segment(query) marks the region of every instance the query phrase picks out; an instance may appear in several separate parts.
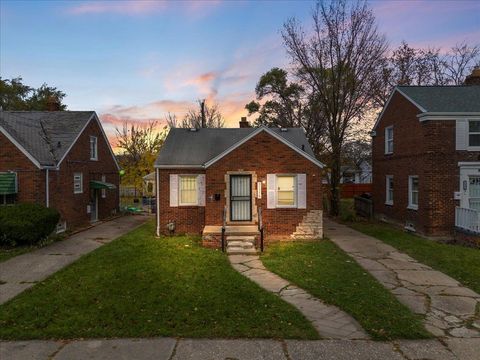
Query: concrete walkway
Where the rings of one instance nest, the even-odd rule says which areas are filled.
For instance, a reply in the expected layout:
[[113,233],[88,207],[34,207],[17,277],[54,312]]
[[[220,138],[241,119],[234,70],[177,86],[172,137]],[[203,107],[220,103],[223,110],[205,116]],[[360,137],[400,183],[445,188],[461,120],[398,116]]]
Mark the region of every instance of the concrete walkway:
[[329,340],[309,341],[289,340],[243,339],[228,340],[222,339],[194,339],[151,338],[147,339],[125,339],[62,341],[34,341],[0,342],[0,360],[24,360],[28,359],[45,360],[65,360],[70,359],[111,360],[154,360],[277,360],[404,360],[478,360],[480,351],[480,339],[446,339],[443,343],[437,340],[401,340],[390,342],[377,342],[366,340]]
[[480,303],[480,295],[462,285],[456,280],[417,261],[403,253],[377,239],[364,234],[325,218],[324,223],[325,236],[354,258],[358,263],[396,296],[398,300],[407,306],[414,312],[425,316],[424,325],[433,335],[443,337],[480,338],[480,319],[476,313],[476,308]]
[[38,282],[43,280],[52,274],[76,260],[80,257],[126,233],[147,221],[149,216],[128,216],[120,217],[110,221],[99,224],[87,230],[77,233],[66,239],[52,244],[26,254],[20,255],[0,263],[0,304],[3,304],[25,290],[33,286]]
[[286,280],[271,272],[265,268],[258,255],[230,255],[229,258],[233,268],[268,291],[277,294],[285,301],[293,305],[300,310],[307,319],[311,322],[322,338],[329,339],[366,339],[369,337],[357,321],[352,317],[335,306],[326,304],[306,292],[302,289],[291,284]]

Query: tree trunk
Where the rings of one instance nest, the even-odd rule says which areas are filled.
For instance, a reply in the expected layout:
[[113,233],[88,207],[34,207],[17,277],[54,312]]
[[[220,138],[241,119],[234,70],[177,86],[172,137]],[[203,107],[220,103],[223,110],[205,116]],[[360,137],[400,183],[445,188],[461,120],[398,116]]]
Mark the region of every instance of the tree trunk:
[[341,166],[340,152],[334,152],[332,159],[331,173],[330,180],[331,193],[331,197],[330,216],[338,216],[340,209],[340,193],[339,189],[340,185],[341,171],[340,164]]

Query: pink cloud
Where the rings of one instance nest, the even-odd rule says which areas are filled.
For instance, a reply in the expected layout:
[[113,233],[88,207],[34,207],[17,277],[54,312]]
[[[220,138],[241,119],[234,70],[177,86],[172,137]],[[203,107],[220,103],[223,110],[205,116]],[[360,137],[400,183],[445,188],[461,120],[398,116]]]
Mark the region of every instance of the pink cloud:
[[69,7],[67,12],[75,15],[96,14],[100,14],[104,13],[111,14],[118,14],[131,16],[142,15],[147,15],[167,10],[174,7],[177,7],[191,15],[204,15],[206,11],[208,11],[222,2],[220,0],[204,1],[197,1],[193,0],[189,1],[180,1],[180,2],[164,0],[113,0],[109,1],[103,0],[85,2]]

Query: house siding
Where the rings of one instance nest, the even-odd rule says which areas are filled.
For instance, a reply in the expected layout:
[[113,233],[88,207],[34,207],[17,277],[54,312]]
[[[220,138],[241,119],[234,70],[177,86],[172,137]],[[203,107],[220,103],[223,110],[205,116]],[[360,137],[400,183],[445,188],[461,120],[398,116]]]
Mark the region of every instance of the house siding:
[[[372,141],[373,193],[374,211],[377,217],[383,217],[401,224],[412,223],[418,232],[429,236],[448,237],[453,236],[454,228],[455,206],[459,205],[458,201],[454,199],[454,192],[459,190],[459,172],[458,161],[478,161],[479,152],[455,151],[455,121],[447,120],[440,120],[420,122],[417,116],[421,112],[418,108],[400,94],[395,93],[375,129],[376,133]],[[419,203],[418,210],[408,210],[408,175],[419,175]],[[384,154],[385,134],[385,128],[394,125],[394,149],[393,154]],[[386,196],[386,175],[394,175],[394,202],[392,206],[385,204]]]
[[[58,210],[62,220],[66,221],[69,229],[81,227],[90,224],[90,216],[87,212],[87,206],[90,202],[89,180],[101,180],[102,175],[106,175],[106,181],[115,184],[117,190],[106,190],[106,198],[101,198],[101,191],[98,195],[98,219],[105,219],[118,211],[119,197],[118,189],[119,183],[119,177],[117,168],[97,121],[90,121],[57,170],[49,170],[49,206]],[[18,171],[18,189],[17,202],[33,202],[46,205],[45,185],[46,175],[46,170],[38,169],[13,143],[0,133],[0,144],[2,150],[0,154],[0,171]],[[83,194],[73,194],[73,177],[76,172],[83,172]],[[96,136],[98,140],[98,161],[90,161],[90,136]]]
[[[159,198],[160,220],[160,230],[163,234],[167,233],[166,224],[169,220],[175,220],[178,232],[200,233],[205,225],[222,225],[223,210],[228,200],[226,177],[226,173],[252,173],[252,178],[254,209],[252,213],[252,223],[256,222],[256,207],[261,206],[263,210],[263,220],[265,228],[266,237],[270,239],[277,238],[289,238],[308,211],[322,209],[322,170],[310,161],[266,132],[261,132],[213,164],[204,171],[175,169],[160,169],[160,194]],[[299,174],[297,173],[307,174],[307,204],[306,209],[267,209],[267,197],[266,180],[267,174]],[[169,174],[187,174],[190,173],[206,173],[206,207],[178,207],[170,208],[169,203]],[[262,186],[262,195],[260,200],[256,198],[256,181],[265,182]],[[220,194],[220,201],[215,201],[215,194]]]

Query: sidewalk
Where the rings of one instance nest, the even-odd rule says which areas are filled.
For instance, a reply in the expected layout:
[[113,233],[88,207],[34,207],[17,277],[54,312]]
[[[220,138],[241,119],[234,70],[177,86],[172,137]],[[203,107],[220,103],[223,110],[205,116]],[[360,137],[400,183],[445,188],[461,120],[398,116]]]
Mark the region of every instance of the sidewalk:
[[4,303],[25,290],[33,286],[38,282],[43,280],[57,271],[73,262],[82,256],[132,230],[147,221],[150,218],[146,216],[123,216],[113,220],[99,224],[87,230],[77,233],[66,239],[28,253],[14,257],[10,259],[0,263],[0,280],[6,283],[0,285],[0,304]]
[[47,360],[87,359],[118,360],[204,360],[309,360],[412,360],[416,359],[441,360],[477,360],[480,349],[480,339],[447,339],[444,344],[437,340],[401,340],[390,342],[377,342],[365,340],[327,340],[309,341],[287,340],[245,339],[226,340],[222,339],[192,339],[153,338],[149,339],[136,339],[86,340],[65,342],[59,341],[32,341],[0,342],[0,360],[22,360],[26,359]]
[[[324,218],[324,232],[327,237],[344,251],[354,258],[360,265],[395,295],[397,299],[416,313],[425,316],[424,325],[434,335],[439,337],[480,338],[480,320],[476,315],[476,309],[480,304],[480,295],[470,289],[463,286],[456,280],[419,262],[405,254],[375,238],[361,233],[346,226]],[[480,360],[480,351],[476,358]]]
[[296,307],[312,324],[323,339],[369,339],[368,335],[357,321],[351,316],[335,306],[327,304],[311,295],[304,290],[290,283],[286,280],[266,269],[258,255],[230,255],[229,258],[233,268],[266,290],[277,295],[285,301]]

